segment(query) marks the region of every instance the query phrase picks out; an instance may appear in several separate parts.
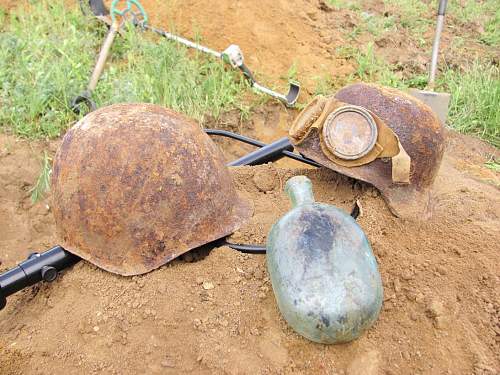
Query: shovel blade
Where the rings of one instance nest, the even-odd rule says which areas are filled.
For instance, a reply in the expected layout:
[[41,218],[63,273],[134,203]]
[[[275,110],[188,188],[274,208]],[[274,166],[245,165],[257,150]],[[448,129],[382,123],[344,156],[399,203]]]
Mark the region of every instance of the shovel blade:
[[410,89],[409,93],[429,106],[435,113],[442,124],[445,125],[446,123],[450,98],[450,94],[446,93],[439,93],[431,91],[422,90],[414,89]]

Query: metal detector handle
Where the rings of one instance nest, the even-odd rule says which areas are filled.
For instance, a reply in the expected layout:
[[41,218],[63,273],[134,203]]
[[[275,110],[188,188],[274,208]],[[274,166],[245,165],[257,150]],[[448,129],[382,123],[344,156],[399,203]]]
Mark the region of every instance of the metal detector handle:
[[284,157],[283,151],[293,151],[293,146],[287,137],[283,137],[276,141],[252,152],[238,159],[227,164],[229,166],[256,165],[262,164],[275,161]]
[[435,85],[435,79],[437,71],[437,67],[439,52],[440,39],[444,24],[444,20],[447,4],[447,0],[440,0],[439,3],[436,30],[432,50],[431,62],[428,85],[429,89],[433,90]]
[[7,297],[27,287],[35,284],[43,280],[49,282],[55,281],[60,271],[71,266],[79,261],[79,257],[68,252],[60,246],[56,246],[42,253],[33,253],[24,261],[19,264],[15,267],[1,274],[0,275],[0,310],[4,308],[6,304],[6,297]]
[[[238,134],[229,131],[217,129],[203,129],[209,135],[214,135],[221,136],[229,138],[248,144],[258,147],[262,148],[269,145],[254,139]],[[288,150],[288,146],[285,150],[281,151],[282,155],[281,157],[277,157],[277,155],[273,155],[275,161],[282,157],[286,157],[318,168],[323,166],[318,163],[299,154],[297,154],[292,151]],[[270,158],[264,157],[267,152],[275,154],[274,145],[264,150],[263,153],[261,150],[260,156],[263,156],[260,160],[260,164],[265,163],[271,161]],[[241,160],[242,158],[246,158],[246,156],[230,163],[230,165],[236,166],[231,163],[243,163],[251,161],[253,157],[244,161]],[[272,143],[283,141],[281,139]],[[239,165],[250,165],[248,164],[236,164]],[[253,165],[259,164],[255,161]]]

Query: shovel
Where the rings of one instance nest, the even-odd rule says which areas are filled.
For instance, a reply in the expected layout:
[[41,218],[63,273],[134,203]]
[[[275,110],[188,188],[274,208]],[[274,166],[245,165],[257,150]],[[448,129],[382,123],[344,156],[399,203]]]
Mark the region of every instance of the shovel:
[[446,123],[450,98],[450,93],[440,93],[434,92],[435,80],[437,70],[437,66],[441,33],[443,28],[446,8],[447,4],[447,0],[440,0],[439,4],[436,31],[433,44],[431,62],[428,85],[426,90],[410,89],[410,94],[427,104],[436,114],[443,125]]

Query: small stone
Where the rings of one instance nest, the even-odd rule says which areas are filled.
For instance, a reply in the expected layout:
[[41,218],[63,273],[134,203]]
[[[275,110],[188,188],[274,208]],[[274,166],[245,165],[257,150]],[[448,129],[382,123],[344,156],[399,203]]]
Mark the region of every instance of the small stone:
[[445,314],[445,309],[443,305],[439,300],[433,299],[428,305],[426,310],[426,314],[431,318],[437,318],[435,317],[441,316]]
[[143,278],[138,278],[136,282],[139,287],[139,288],[143,288],[145,284],[145,282]]
[[413,279],[413,275],[411,271],[407,269],[402,272],[401,276],[404,280],[408,281],[412,279]]
[[307,15],[311,20],[316,21],[318,18],[318,13],[317,15],[316,11],[310,11],[305,13],[307,14]]
[[214,289],[214,284],[211,282],[203,282],[202,285],[203,289],[208,290]]
[[98,332],[99,331],[99,327],[98,326],[94,326],[93,329],[94,332]]
[[257,280],[261,280],[263,279],[265,275],[263,270],[259,268],[256,268],[254,271],[254,276]]
[[253,177],[253,181],[255,185],[259,191],[266,192],[274,190],[276,186],[278,179],[276,170],[273,168],[267,168],[263,169],[257,169]]
[[210,300],[210,296],[208,292],[204,290],[200,292],[200,298],[202,302],[206,302]]
[[437,267],[436,270],[440,275],[446,275],[447,271],[445,267],[441,265]]
[[162,367],[169,368],[173,368],[175,367],[174,363],[173,363],[169,360],[165,360],[161,362]]
[[376,375],[380,373],[380,367],[381,357],[380,353],[376,350],[370,350],[368,351],[357,355],[348,367],[347,370],[347,375]]
[[250,332],[251,334],[255,336],[259,336],[260,334],[260,332],[258,328],[255,327],[251,329]]
[[433,323],[436,329],[445,329],[447,326],[448,320],[446,316],[446,310],[443,304],[439,300],[433,299],[428,305],[426,309],[426,315],[433,320]]
[[425,297],[423,293],[419,292],[418,292],[415,297],[415,301],[420,304],[420,303],[424,302]]
[[138,301],[134,301],[132,304],[133,309],[134,308],[138,308],[139,306],[139,302]]
[[204,280],[202,277],[197,277],[196,280],[196,284],[200,285],[203,284]]
[[384,301],[389,301],[393,299],[395,299],[395,294],[390,294],[386,293],[384,297]]
[[265,285],[261,287],[260,290],[265,293],[269,292],[269,287]]
[[394,290],[397,294],[398,293],[401,291],[401,284],[398,278],[395,278],[393,281]]
[[448,325],[448,321],[447,317],[443,316],[438,316],[434,318],[434,324],[435,328],[441,330],[446,329]]
[[374,198],[375,198],[379,196],[379,191],[375,188],[372,187],[369,191],[369,195]]

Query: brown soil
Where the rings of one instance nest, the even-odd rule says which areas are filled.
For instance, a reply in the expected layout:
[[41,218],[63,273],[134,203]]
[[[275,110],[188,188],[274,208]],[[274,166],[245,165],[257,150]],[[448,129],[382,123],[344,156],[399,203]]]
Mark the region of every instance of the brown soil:
[[[269,373],[388,374],[495,374],[500,369],[499,330],[498,248],[500,217],[499,176],[482,165],[495,150],[474,139],[450,133],[449,146],[435,187],[439,202],[434,218],[428,222],[408,222],[393,217],[375,189],[325,170],[279,169],[272,165],[234,169],[234,175],[239,191],[255,205],[255,213],[250,223],[232,237],[236,241],[264,243],[271,224],[290,207],[282,189],[287,177],[304,173],[313,180],[316,198],[349,211],[356,199],[360,199],[364,213],[359,222],[370,239],[379,263],[385,290],[385,302],[379,320],[371,330],[357,341],[346,345],[326,346],[311,343],[295,334],[280,317],[268,278],[264,256],[240,254],[225,247],[215,249],[204,259],[193,264],[177,261],[141,277],[117,277],[83,261],[67,271],[54,283],[35,286],[10,297],[6,309],[0,313],[0,372],[6,374],[45,373],[213,373],[246,374]],[[0,138],[0,242],[2,267],[11,267],[32,251],[46,249],[55,242],[49,198],[32,206],[27,189],[36,178],[40,163],[39,152],[46,144],[28,143],[2,134]]]
[[[240,192],[256,206],[250,223],[232,236],[235,241],[264,243],[270,226],[290,207],[282,187],[289,176],[305,173],[313,180],[316,199],[349,210],[359,197],[364,213],[358,220],[373,245],[384,283],[385,301],[379,320],[369,332],[351,344],[328,346],[311,343],[295,334],[280,317],[267,274],[264,256],[240,254],[225,247],[215,249],[204,259],[193,264],[177,260],[144,276],[127,278],[108,273],[82,261],[51,284],[39,284],[10,297],[6,309],[0,312],[0,374],[98,373],[107,374],[165,373],[234,374],[496,374],[500,372],[500,309],[499,270],[500,212],[500,176],[483,165],[496,150],[477,140],[450,132],[447,150],[435,187],[438,200],[434,217],[428,222],[412,222],[393,218],[376,189],[325,170],[305,169],[298,163],[282,160],[273,165],[234,169],[234,178]],[[207,45],[221,49],[234,42],[241,46],[251,67],[261,74],[267,84],[276,84],[296,58],[299,64],[299,78],[311,93],[315,87],[313,77],[324,72],[341,76],[352,72],[352,63],[331,53],[337,46],[347,44],[345,36],[358,20],[349,10],[333,11],[318,3],[303,0],[244,2],[213,1],[207,7],[196,1],[142,1],[158,26],[166,27],[171,19],[182,35],[193,36],[193,25],[199,29]],[[52,156],[60,141],[49,143],[24,141],[0,134],[0,268],[9,269],[33,251],[47,249],[56,242],[49,198],[32,205],[29,190],[39,174],[42,150],[48,149]],[[276,103],[255,109],[250,121],[240,124],[237,112],[225,115],[215,126],[236,130],[268,142],[284,135],[295,113]],[[381,51],[402,61],[426,61],[427,52],[404,43],[404,34],[376,45]],[[217,140],[229,160],[252,149],[229,140]],[[380,11],[375,0],[369,4],[371,11]],[[0,0],[1,6],[10,5],[11,1]],[[367,42],[365,34],[356,43]],[[451,36],[444,34],[445,46]]]

